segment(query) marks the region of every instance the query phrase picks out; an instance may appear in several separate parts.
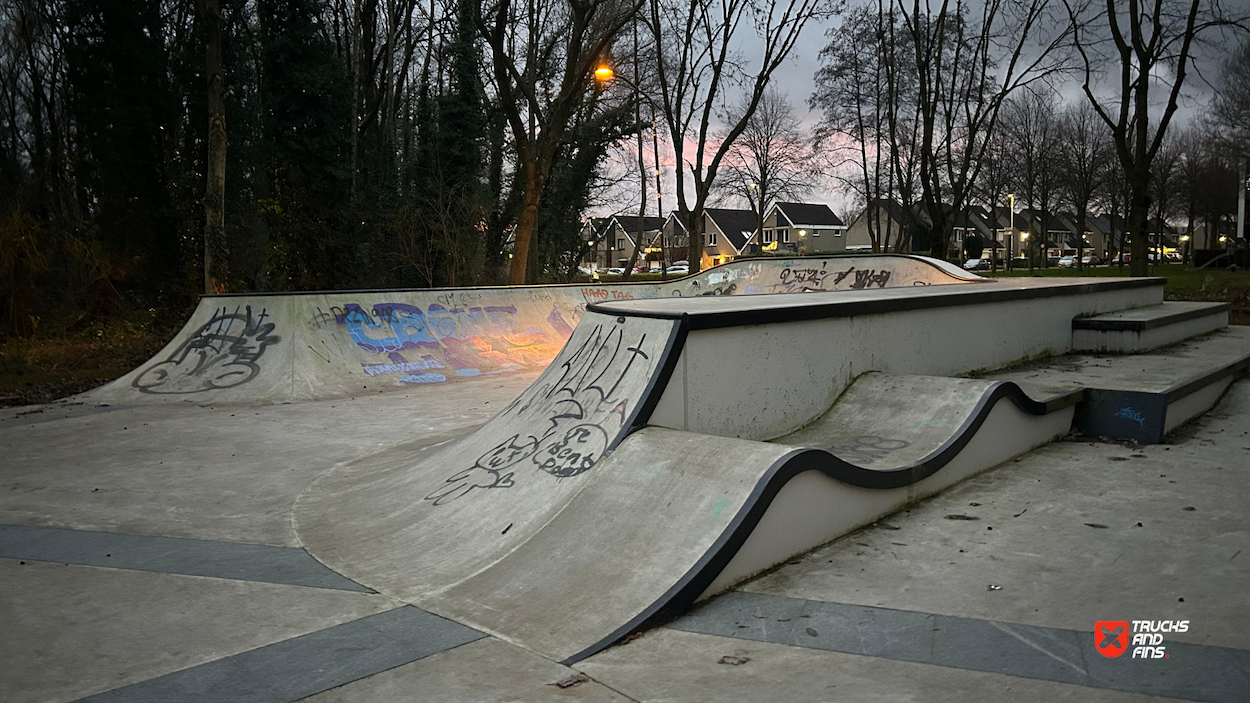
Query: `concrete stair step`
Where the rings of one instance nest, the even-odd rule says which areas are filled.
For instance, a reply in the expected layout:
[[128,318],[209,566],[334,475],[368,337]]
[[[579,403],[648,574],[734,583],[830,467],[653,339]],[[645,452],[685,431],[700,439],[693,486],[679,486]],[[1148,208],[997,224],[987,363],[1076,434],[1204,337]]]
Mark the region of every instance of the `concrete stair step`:
[[1250,326],[1228,326],[1203,336],[1142,354],[1118,355],[1075,353],[1024,364],[987,375],[986,380],[1014,381],[1032,397],[1079,388],[1086,392],[1078,408],[1073,426],[1083,434],[1150,444],[1164,442],[1165,435],[1213,406],[1230,384],[1250,371]]
[[1230,305],[1226,303],[1168,301],[1159,305],[1125,310],[1089,317],[1075,318],[1072,322],[1072,351],[1139,353],[1162,347],[1227,326]]

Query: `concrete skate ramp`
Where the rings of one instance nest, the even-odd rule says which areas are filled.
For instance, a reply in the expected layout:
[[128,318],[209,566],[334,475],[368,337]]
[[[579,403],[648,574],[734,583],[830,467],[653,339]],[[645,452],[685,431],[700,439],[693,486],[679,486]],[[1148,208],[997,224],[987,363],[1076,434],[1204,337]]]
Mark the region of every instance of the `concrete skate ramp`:
[[[528,391],[475,434],[427,452],[398,447],[333,470],[302,494],[293,512],[300,541],[317,559],[355,581],[560,660],[578,660],[706,595],[1067,432],[1080,390],[1054,398],[1029,398],[1016,384],[942,377],[1066,348],[1073,316],[1158,302],[1163,281],[1135,279],[1029,280],[997,284],[857,291],[827,296],[793,295],[641,301],[590,307],[565,348]],[[950,339],[971,322],[1000,333],[973,348]]]
[[[663,621],[704,596],[1066,432],[1076,394],[1039,403],[1012,384],[927,377],[864,376],[814,427],[770,444],[653,427],[630,434],[601,462],[598,451],[568,453],[584,439],[576,430],[593,417],[597,441],[609,441],[640,417],[621,423],[616,412],[560,421],[561,405],[541,398],[586,397],[595,408],[645,399],[644,370],[661,375],[672,346],[653,360],[642,358],[605,404],[568,381],[602,374],[581,374],[574,354],[560,358],[524,397],[479,433],[415,464],[401,449],[378,455],[322,479],[299,500],[296,527],[307,549],[322,562],[366,585],[559,660],[578,661],[647,626]],[[593,320],[592,341],[614,326],[612,320]],[[618,356],[606,376],[613,384],[625,368]],[[562,423],[544,439],[517,428],[547,428]],[[902,414],[894,391],[903,389],[910,400]],[[623,341],[641,340],[630,319]],[[538,408],[539,422],[518,420]],[[586,470],[567,471],[570,459]]]
[[545,367],[572,333],[588,304],[645,298],[764,294],[903,287],[987,281],[945,262],[905,255],[868,255],[827,258],[738,260],[676,281],[619,284],[205,296],[181,332],[152,360],[124,377],[86,394],[86,400],[111,403],[186,401],[204,404],[226,402],[277,402],[356,395]]

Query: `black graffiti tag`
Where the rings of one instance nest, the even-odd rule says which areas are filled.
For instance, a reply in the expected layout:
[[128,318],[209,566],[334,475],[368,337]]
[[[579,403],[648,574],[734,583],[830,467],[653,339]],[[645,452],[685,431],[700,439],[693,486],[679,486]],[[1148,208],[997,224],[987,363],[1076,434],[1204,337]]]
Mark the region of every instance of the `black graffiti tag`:
[[590,469],[602,455],[607,446],[608,440],[607,434],[599,425],[583,424],[570,429],[559,441],[548,445],[535,459],[538,469],[558,478],[565,478],[578,475]]
[[281,337],[272,334],[275,324],[265,321],[267,315],[264,309],[254,318],[251,306],[246,306],[244,313],[237,306],[232,313],[223,308],[167,358],[143,371],[131,384],[134,388],[148,394],[186,394],[235,387],[251,381],[260,371],[259,361],[267,347],[281,341]]
[[869,288],[874,284],[881,288],[885,288],[892,274],[890,270],[885,270],[875,271],[867,268],[867,270],[855,270],[855,281],[851,284],[851,288],[856,290],[860,289]]
[[438,506],[468,494],[477,488],[506,488],[514,485],[518,470],[527,466],[559,479],[575,477],[591,469],[604,455],[613,438],[625,431],[631,398],[620,393],[626,382],[638,374],[640,362],[651,359],[646,349],[647,335],[642,333],[634,344],[627,343],[621,325],[600,324],[589,330],[584,340],[573,341],[549,371],[552,380],[536,384],[503,411],[499,418],[512,418],[534,428],[532,434],[517,433],[479,457],[471,468],[459,471],[446,479],[444,484],[426,498]]
[[910,446],[910,442],[902,440],[882,438],[878,436],[867,435],[855,437],[845,444],[832,447],[829,451],[839,458],[848,461],[869,464],[885,457],[895,451]]

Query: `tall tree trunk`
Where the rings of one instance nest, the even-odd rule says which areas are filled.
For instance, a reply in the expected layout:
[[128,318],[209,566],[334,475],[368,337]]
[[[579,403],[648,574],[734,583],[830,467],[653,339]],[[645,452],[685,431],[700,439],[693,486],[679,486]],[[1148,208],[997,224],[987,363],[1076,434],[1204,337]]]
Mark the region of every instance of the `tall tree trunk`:
[[352,76],[352,89],[351,104],[349,113],[350,157],[350,202],[354,203],[356,199],[358,177],[359,105],[360,94],[361,50],[361,3],[357,1],[354,8],[351,32],[351,44],[349,56]]
[[525,284],[533,281],[527,280],[528,260],[531,251],[531,239],[536,227],[537,217],[543,191],[545,187],[545,175],[537,174],[536,164],[524,167],[525,186],[520,215],[514,231],[513,253],[510,266],[509,285]]
[[691,271],[696,272],[702,270],[702,262],[704,238],[704,234],[701,221],[705,215],[700,207],[695,211],[688,213],[685,224],[687,229],[688,242],[687,251],[687,260]]
[[225,189],[227,141],[221,42],[221,16],[218,0],[199,0],[199,12],[203,28],[206,51],[207,105],[209,121],[208,152],[204,206],[205,216],[204,239],[204,293],[211,293],[225,291],[226,281],[224,261],[225,245]]

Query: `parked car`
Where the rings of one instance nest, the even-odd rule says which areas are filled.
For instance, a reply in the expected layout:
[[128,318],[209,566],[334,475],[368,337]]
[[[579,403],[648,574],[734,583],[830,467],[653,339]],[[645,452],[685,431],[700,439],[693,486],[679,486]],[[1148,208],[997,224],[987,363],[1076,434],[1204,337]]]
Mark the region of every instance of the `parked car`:
[[1057,263],[1058,267],[1063,268],[1074,268],[1076,265],[1076,257],[1072,255],[1067,255],[1060,258]]
[[1131,253],[1117,253],[1110,263],[1115,264],[1119,264],[1123,263],[1126,264],[1131,263]]
[[1181,253],[1174,251],[1165,252],[1165,260],[1178,263],[1183,261],[1183,257]]
[[963,267],[967,270],[973,271],[978,270],[987,270],[991,269],[991,263],[989,259],[984,259],[979,258],[975,259],[970,259],[966,261]]
[[607,269],[607,274],[620,275],[624,274],[625,269],[621,267],[615,267]]
[[672,275],[674,274],[679,275],[684,275],[689,274],[689,269],[688,265],[674,265],[666,268],[666,273]]
[[1101,265],[1103,262],[1098,256],[1094,255],[1086,255],[1082,260],[1082,266],[1094,266]]
[[676,267],[684,267],[689,268],[689,262],[685,260],[679,260],[672,262],[671,266]]

